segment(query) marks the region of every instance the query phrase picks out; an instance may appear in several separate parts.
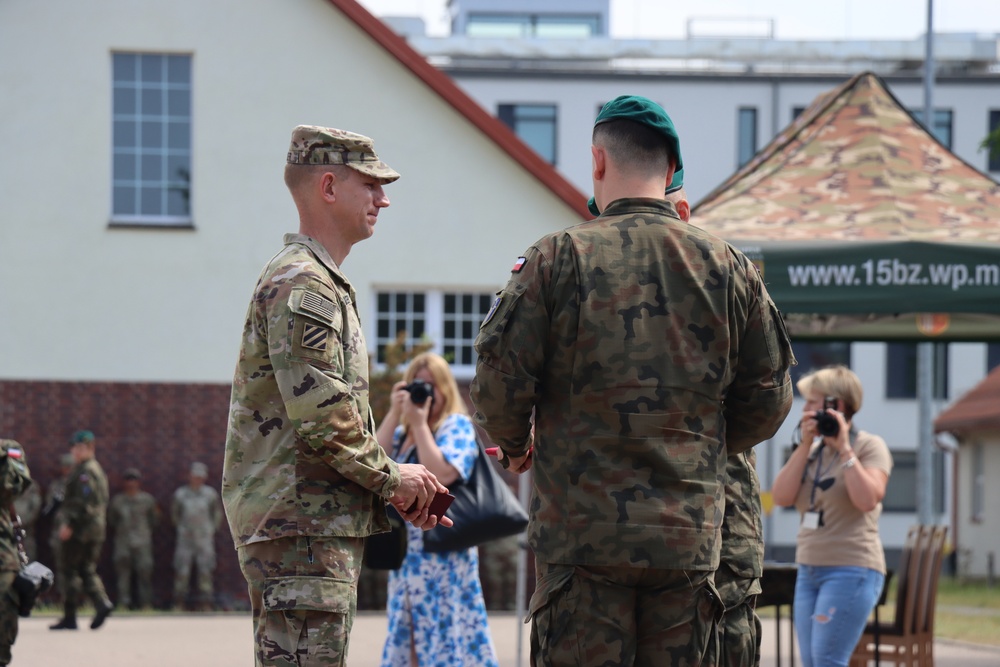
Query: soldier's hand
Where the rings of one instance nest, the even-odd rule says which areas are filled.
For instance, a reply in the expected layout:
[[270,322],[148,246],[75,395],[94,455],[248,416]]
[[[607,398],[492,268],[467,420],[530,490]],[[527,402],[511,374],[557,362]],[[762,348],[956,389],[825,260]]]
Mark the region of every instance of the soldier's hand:
[[72,528],[68,524],[63,524],[59,529],[58,538],[59,536],[60,541],[65,541],[69,540],[72,536],[73,532]]
[[505,469],[511,472],[519,474],[526,472],[532,467],[533,457],[533,448],[530,448],[523,456],[517,457],[508,457],[501,448],[497,450],[497,459]]
[[[420,511],[427,510],[436,493],[448,491],[427,468],[419,464],[399,464],[401,483],[390,501],[404,519],[417,525],[414,521],[419,520]],[[413,512],[407,512],[412,508]]]

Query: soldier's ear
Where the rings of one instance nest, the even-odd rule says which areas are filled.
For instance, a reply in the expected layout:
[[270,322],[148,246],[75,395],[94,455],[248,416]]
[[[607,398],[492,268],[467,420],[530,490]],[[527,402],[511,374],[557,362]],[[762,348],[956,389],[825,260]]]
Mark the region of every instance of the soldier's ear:
[[323,173],[318,180],[317,186],[321,197],[326,203],[332,203],[336,201],[336,197],[337,175],[331,171]]
[[592,145],[591,149],[592,153],[592,176],[595,181],[603,180],[607,165],[606,164],[606,151],[601,147]]
[[684,222],[689,222],[690,218],[690,204],[686,199],[682,199],[676,203],[675,207],[681,220]]

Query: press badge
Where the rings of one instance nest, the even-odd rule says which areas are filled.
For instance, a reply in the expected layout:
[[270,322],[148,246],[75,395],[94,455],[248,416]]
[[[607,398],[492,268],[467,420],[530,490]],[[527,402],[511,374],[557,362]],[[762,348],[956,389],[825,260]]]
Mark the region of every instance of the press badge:
[[808,511],[803,514],[802,526],[805,528],[814,530],[820,528],[821,513],[816,511]]

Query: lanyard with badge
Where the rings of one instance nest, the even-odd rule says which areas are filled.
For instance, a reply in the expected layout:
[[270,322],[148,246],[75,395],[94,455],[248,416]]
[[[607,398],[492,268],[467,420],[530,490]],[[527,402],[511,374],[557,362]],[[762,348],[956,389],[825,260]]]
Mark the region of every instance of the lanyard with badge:
[[[810,455],[810,461],[815,460],[816,464],[813,476],[810,496],[809,509],[803,514],[801,527],[814,530],[824,526],[823,519],[823,510],[816,507],[816,498],[817,488],[827,489],[830,485],[822,486],[821,481],[836,463],[838,459],[834,455],[825,469],[823,467],[823,455],[826,444],[821,442],[814,457]],[[857,432],[852,427],[849,433],[849,440],[853,449],[856,441]],[[803,472],[802,482],[804,483],[808,473],[806,468]]]

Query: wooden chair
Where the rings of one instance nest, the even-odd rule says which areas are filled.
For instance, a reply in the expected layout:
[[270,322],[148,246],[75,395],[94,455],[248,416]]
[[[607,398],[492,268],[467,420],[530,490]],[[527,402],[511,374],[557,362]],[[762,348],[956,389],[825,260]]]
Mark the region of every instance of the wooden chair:
[[947,531],[945,526],[914,526],[909,530],[900,561],[894,619],[890,622],[869,622],[851,658],[851,667],[867,667],[872,660],[877,666],[886,663],[907,667],[933,667],[934,620],[937,590]]

